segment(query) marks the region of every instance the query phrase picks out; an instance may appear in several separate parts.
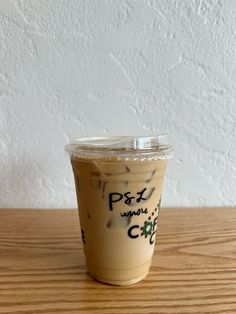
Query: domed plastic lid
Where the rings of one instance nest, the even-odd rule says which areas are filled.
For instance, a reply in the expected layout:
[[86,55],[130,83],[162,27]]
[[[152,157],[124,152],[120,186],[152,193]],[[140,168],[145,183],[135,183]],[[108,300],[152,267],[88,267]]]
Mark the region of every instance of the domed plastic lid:
[[146,157],[166,159],[170,157],[170,154],[173,149],[172,146],[166,143],[167,135],[161,135],[159,136],[115,136],[93,137],[84,137],[76,139],[69,144],[65,146],[66,151],[71,155],[76,156],[90,156],[97,157],[114,156],[126,158],[139,158]]

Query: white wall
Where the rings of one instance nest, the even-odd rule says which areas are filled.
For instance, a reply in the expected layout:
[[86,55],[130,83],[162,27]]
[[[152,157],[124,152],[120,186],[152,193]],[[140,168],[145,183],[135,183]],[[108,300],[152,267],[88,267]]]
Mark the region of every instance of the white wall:
[[153,134],[166,132],[170,134],[175,146],[175,157],[170,164],[166,181],[163,204],[176,206],[231,205],[236,204],[236,21],[236,0],[230,0],[135,0],[99,0],[61,1],[56,0],[14,1],[0,0],[0,207],[75,207],[76,203],[71,168],[63,147],[72,138],[84,135],[123,134]]

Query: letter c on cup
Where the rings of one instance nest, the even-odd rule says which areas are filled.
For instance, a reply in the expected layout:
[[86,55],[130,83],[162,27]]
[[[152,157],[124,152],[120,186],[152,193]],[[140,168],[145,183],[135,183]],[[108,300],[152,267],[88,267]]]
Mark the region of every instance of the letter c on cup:
[[135,225],[131,226],[128,230],[128,236],[133,239],[139,237],[139,235],[138,234],[134,234],[133,230],[135,229],[139,229],[139,225]]

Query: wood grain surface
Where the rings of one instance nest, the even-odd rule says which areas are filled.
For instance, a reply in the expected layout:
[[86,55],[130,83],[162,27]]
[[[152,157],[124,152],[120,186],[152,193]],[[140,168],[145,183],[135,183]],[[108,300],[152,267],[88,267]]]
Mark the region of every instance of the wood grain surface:
[[164,314],[173,313],[177,314],[222,313],[236,313],[236,208],[193,208],[191,209],[162,209],[159,224],[157,244],[150,273],[143,282],[128,287],[114,287],[96,282],[87,275],[80,237],[78,216],[76,210],[0,210],[0,313],[50,313],[99,313]]

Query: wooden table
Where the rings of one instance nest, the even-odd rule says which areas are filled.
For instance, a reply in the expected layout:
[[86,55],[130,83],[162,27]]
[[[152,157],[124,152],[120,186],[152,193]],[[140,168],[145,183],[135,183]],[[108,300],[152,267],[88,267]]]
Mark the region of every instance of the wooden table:
[[149,275],[144,281],[133,286],[121,287],[115,287],[102,284],[95,281],[86,273],[85,262],[81,245],[77,210],[0,210],[0,312],[5,314],[38,313],[97,313],[132,314],[204,313],[236,313],[236,208],[193,208],[191,209],[162,209],[159,224],[159,235],[152,267]]

